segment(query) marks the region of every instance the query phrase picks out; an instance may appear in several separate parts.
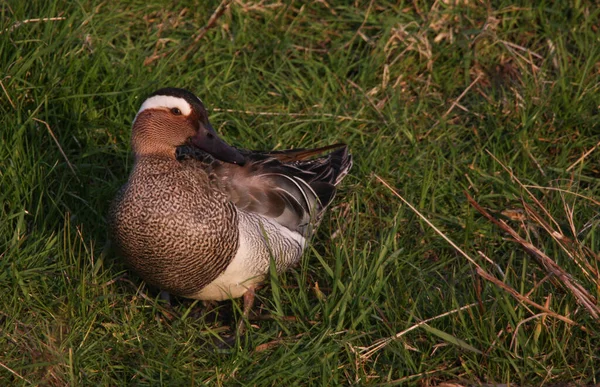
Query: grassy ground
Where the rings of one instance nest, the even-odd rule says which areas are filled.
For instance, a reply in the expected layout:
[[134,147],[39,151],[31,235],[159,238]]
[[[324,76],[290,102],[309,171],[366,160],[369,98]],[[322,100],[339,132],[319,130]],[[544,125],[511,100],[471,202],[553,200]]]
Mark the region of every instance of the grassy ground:
[[[202,30],[220,2],[136,1],[11,1],[0,3],[1,128],[0,161],[0,385],[157,384],[272,385],[374,385],[459,383],[464,384],[510,383],[536,385],[572,381],[584,384],[600,383],[600,324],[594,313],[600,291],[597,256],[600,249],[600,83],[600,10],[590,2],[510,2],[448,1],[364,2],[351,6],[331,1],[292,4],[233,1],[208,30]],[[170,313],[113,253],[102,255],[106,240],[106,213],[109,202],[132,166],[128,140],[132,120],[146,94],[166,85],[190,88],[206,102],[214,126],[234,145],[258,149],[321,146],[342,141],[349,143],[356,161],[314,243],[297,269],[270,280],[260,293],[257,311],[272,318],[257,321],[232,350],[215,350],[211,339],[240,320],[239,302],[219,304],[217,313],[181,299]],[[543,266],[468,202],[464,192],[559,266]],[[423,218],[405,204],[392,190],[411,203]],[[577,283],[589,294],[576,297]]]

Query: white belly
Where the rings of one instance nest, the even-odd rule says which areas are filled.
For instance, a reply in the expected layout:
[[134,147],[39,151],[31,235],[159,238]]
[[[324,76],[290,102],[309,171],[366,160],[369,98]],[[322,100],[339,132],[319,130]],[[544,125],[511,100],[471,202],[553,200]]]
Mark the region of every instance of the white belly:
[[269,271],[271,259],[274,259],[278,272],[282,272],[294,265],[300,260],[306,241],[304,237],[298,233],[290,230],[269,219],[256,214],[250,214],[239,211],[239,247],[237,253],[224,272],[212,282],[192,297],[201,300],[222,300],[241,297],[249,288],[261,283]]

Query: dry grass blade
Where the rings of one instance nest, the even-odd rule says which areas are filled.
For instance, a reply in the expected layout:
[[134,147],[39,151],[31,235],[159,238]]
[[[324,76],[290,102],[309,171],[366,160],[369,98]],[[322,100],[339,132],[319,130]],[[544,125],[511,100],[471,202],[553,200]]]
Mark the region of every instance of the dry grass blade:
[[363,21],[358,29],[351,39],[344,45],[344,49],[347,49],[353,42],[356,38],[358,35],[359,37],[362,29],[363,29],[367,22],[373,6],[374,0],[371,0],[368,7],[364,17]]
[[486,148],[486,152],[510,175],[511,179],[517,182],[520,187],[524,189],[527,193],[543,212],[550,218],[557,228],[561,228],[558,224],[552,217],[550,213],[541,203],[521,181],[516,177],[512,171],[488,150]]
[[0,81],[0,85],[4,92],[9,102],[13,108],[14,109],[16,109],[16,107],[7,91],[1,79]]
[[372,356],[372,355],[386,346],[391,342],[403,336],[407,333],[419,327],[427,324],[430,322],[438,319],[479,305],[479,303],[477,302],[457,308],[455,309],[422,321],[392,336],[388,337],[378,340],[371,345],[367,347],[361,348],[361,359],[365,360]]
[[460,102],[464,96],[468,93],[468,91],[480,81],[483,76],[482,74],[479,74],[465,89],[452,104],[448,110],[442,115],[442,117],[435,122],[430,129],[430,130],[437,126],[440,122],[444,119],[458,106],[460,107]]
[[[11,27],[5,29],[4,32],[10,32],[11,32],[25,24],[32,23],[46,22],[53,21],[59,21],[64,20],[67,18],[65,17],[51,17],[49,18],[36,18],[19,21],[15,22]],[[1,35],[3,32],[0,32]]]
[[33,384],[33,383],[16,372],[1,362],[0,361],[0,366],[5,369],[12,374],[18,378],[29,384]]
[[[519,58],[524,62],[530,65],[533,73],[534,72],[539,70],[539,66],[535,65],[532,58],[533,57],[540,59],[544,59],[542,56],[526,48],[510,42],[503,40],[499,40],[500,43],[504,45],[505,48],[515,56]],[[527,53],[529,56],[529,58],[526,57],[517,52],[517,49]]]
[[[478,211],[489,220],[511,236],[515,241],[521,245],[526,252],[530,254],[543,269],[557,278],[564,287],[570,291],[575,296],[579,303],[585,307],[596,320],[600,317],[600,309],[595,298],[568,273],[558,265],[549,257],[535,246],[521,237],[518,233],[502,220],[497,220],[484,209],[465,191],[469,203]],[[478,274],[504,288],[505,284],[486,273],[480,272],[478,267]],[[532,305],[541,310],[548,312],[547,308],[529,301]],[[525,298],[511,288],[511,294],[520,299]]]
[[217,21],[227,9],[231,1],[232,0],[223,0],[216,9],[211,16],[208,21],[206,25],[202,28],[194,39],[194,43],[196,43],[204,37],[208,30],[214,27]]
[[555,187],[544,187],[536,185],[524,185],[525,188],[530,188],[542,190],[555,191],[568,194],[573,195],[580,198],[585,199],[599,206],[600,206],[600,201],[594,199],[588,196],[583,195],[578,193]]
[[53,139],[66,162],[68,166],[79,182],[79,179],[75,170],[73,166],[69,160],[66,154],[62,148],[59,142],[54,133],[47,122],[44,121],[36,118],[32,118],[34,120],[41,123],[45,125],[49,133]]
[[182,56],[183,61],[187,60],[190,53],[196,49],[196,44],[203,38],[204,38],[207,32],[216,25],[217,20],[222,16],[229,7],[231,0],[222,0],[219,5],[212,14],[205,26],[202,27],[194,38],[193,42]]
[[476,79],[472,81],[470,85],[466,88],[452,104],[448,110],[442,115],[442,119],[447,117],[452,111],[459,103],[462,99],[474,85],[476,85],[482,77],[484,75],[480,74],[476,77]]
[[303,335],[304,337],[305,333],[301,333],[291,337],[281,337],[271,341],[259,345],[255,347],[255,352],[262,352],[273,348],[284,343],[288,343],[300,339]]
[[448,237],[444,234],[423,215],[409,202],[405,199],[382,178],[375,174],[374,176],[396,196],[433,229],[439,235],[444,239],[454,248],[470,262],[478,268],[480,268],[479,264],[477,263]]
[[498,279],[481,269],[477,267],[477,273],[485,279],[493,283],[510,294],[512,296],[523,303],[534,307],[542,311],[555,318],[571,325],[579,326],[580,325],[567,317],[558,314],[549,309],[544,306],[537,303],[522,295],[514,289]]
[[570,166],[566,169],[567,172],[574,168],[576,165],[580,163],[590,154],[599,146],[600,146],[600,142],[597,143],[597,144],[587,151],[576,161]]
[[352,121],[364,123],[377,123],[377,121],[346,116],[332,114],[330,113],[313,114],[305,113],[292,113],[270,112],[254,111],[242,110],[230,109],[214,108],[213,111],[217,112],[238,113],[251,115],[266,116],[275,116],[298,117],[325,117],[343,121]]
[[[554,229],[529,205],[524,202],[522,204],[530,218],[542,226],[547,232],[558,244],[561,248],[580,268],[589,280],[594,281],[594,278],[599,278],[598,270],[589,263],[585,258],[585,254],[586,248],[565,235],[559,230],[558,231]],[[594,253],[590,251],[590,252],[593,257]],[[585,249],[580,249],[582,247]]]

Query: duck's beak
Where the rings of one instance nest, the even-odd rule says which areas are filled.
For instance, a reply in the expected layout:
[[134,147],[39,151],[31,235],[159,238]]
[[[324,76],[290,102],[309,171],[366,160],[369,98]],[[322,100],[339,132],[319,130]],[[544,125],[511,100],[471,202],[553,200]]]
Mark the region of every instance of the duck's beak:
[[200,123],[200,128],[195,136],[191,137],[190,141],[193,146],[208,153],[218,159],[225,162],[241,165],[244,165],[246,160],[242,153],[236,148],[231,146],[221,139],[209,123],[206,124]]

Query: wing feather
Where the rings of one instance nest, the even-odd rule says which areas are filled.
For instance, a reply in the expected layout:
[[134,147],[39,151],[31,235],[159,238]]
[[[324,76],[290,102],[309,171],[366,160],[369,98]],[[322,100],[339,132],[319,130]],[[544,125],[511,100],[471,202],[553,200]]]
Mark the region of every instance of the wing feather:
[[[244,211],[257,213],[273,219],[287,228],[305,235],[310,232],[310,224],[318,224],[325,208],[333,199],[337,185],[347,173],[352,164],[352,158],[344,144],[337,144],[317,149],[304,149],[268,152],[254,152],[240,149],[246,159],[246,163],[242,166],[219,161],[208,154],[193,148],[185,147],[178,148],[177,155],[178,159],[197,163],[196,167],[203,169],[210,177],[216,188],[227,195],[237,208]],[[330,150],[334,150],[323,156],[316,156]]]

